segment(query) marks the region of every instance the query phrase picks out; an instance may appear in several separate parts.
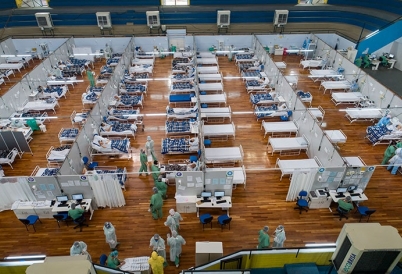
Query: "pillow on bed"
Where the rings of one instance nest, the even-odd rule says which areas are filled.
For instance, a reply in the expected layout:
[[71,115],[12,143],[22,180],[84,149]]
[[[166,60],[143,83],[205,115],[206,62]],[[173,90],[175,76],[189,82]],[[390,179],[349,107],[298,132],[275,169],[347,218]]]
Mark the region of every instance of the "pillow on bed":
[[301,145],[303,146],[308,145],[308,143],[305,138],[301,137],[299,138],[297,138],[297,142]]

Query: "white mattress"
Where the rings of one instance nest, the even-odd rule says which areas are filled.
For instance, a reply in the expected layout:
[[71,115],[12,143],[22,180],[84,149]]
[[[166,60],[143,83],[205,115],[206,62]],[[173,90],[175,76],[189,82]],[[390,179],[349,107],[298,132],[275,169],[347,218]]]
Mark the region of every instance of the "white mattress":
[[215,56],[213,53],[209,52],[200,52],[196,54],[198,55],[197,56],[201,57],[202,58],[214,58]]
[[285,76],[285,78],[289,84],[297,84],[298,82],[298,77],[296,76],[291,75],[289,76]]
[[[223,91],[223,87],[222,83],[202,83],[198,85],[200,91]],[[220,76],[220,74],[215,74],[218,75]]]
[[371,119],[380,118],[383,116],[381,111],[377,109],[363,108],[365,109],[347,109],[346,112],[351,118],[356,119]]
[[331,89],[343,89],[343,90],[347,89],[351,87],[351,85],[349,81],[325,81],[320,84],[324,87],[324,90]]
[[49,161],[55,161],[57,162],[64,161],[66,157],[70,150],[71,149],[65,149],[61,151],[58,151],[52,150],[47,159]]
[[345,93],[332,93],[332,98],[337,102],[359,102],[360,100],[363,96],[360,92],[349,92]]
[[55,102],[51,103],[46,103],[46,102],[42,100],[38,100],[36,101],[32,101],[27,103],[24,107],[24,112],[27,112],[33,110],[39,110],[37,111],[46,110],[50,110],[48,109],[54,110],[54,109],[57,104],[57,99]]
[[218,64],[218,62],[216,58],[214,57],[210,58],[197,58],[197,64]]
[[285,69],[287,65],[286,64],[285,62],[275,62],[276,66],[280,69]]
[[318,108],[308,108],[308,109],[312,115],[316,118],[323,118],[324,115],[323,114]]
[[211,95],[200,95],[199,98],[201,103],[226,103],[226,98],[225,94],[213,94]]
[[217,66],[213,66],[209,67],[197,67],[197,73],[200,74],[206,74],[219,73],[219,70]]
[[202,117],[219,118],[231,118],[231,114],[230,109],[229,107],[223,107],[221,108],[201,108],[201,115]]
[[235,134],[235,128],[233,124],[221,124],[217,125],[205,125],[202,127],[204,136],[234,136]]
[[19,70],[24,67],[23,63],[2,63],[4,64],[0,64],[0,69],[12,69],[16,70],[15,69]]
[[263,121],[262,124],[262,125],[264,128],[266,134],[268,133],[287,132],[296,132],[299,130],[293,121],[275,122],[267,122]]
[[205,158],[206,162],[221,161],[241,161],[244,159],[243,158],[240,147],[222,147],[220,148],[205,148]]
[[132,60],[132,65],[139,65],[143,64],[152,65],[154,64],[154,60],[153,58],[151,59],[136,59]]
[[130,67],[129,72],[130,73],[152,73],[153,69],[153,66],[151,66],[146,68],[142,67]]
[[328,137],[332,143],[342,143],[346,142],[347,138],[340,130],[324,130],[324,132]]
[[308,148],[308,144],[305,139],[304,137],[292,137],[290,138],[271,138],[270,137],[269,142],[272,147],[274,151],[291,150],[305,149]]
[[300,160],[278,160],[278,165],[282,172],[282,174],[292,174],[296,170],[305,169],[318,168],[319,166],[315,160],[313,159],[304,159]]
[[243,171],[243,167],[230,167],[228,168],[206,168],[206,172],[211,171],[233,171],[233,184],[244,184],[246,179],[244,175],[245,171],[244,169]]
[[326,77],[335,75],[339,75],[336,71],[332,70],[310,70],[310,75],[314,77]]
[[200,81],[222,81],[222,77],[221,74],[215,73],[211,74],[200,74],[198,77]]
[[355,157],[351,156],[353,157],[343,157],[344,160],[351,166],[356,166],[361,167],[365,166],[363,162],[361,161],[359,157]]
[[322,60],[304,60],[299,63],[303,66],[304,69],[308,67],[318,67],[322,66]]
[[6,58],[6,61],[9,63],[26,62],[28,62],[33,59],[32,58],[31,56],[25,56],[21,57],[15,56],[17,57],[10,57]]

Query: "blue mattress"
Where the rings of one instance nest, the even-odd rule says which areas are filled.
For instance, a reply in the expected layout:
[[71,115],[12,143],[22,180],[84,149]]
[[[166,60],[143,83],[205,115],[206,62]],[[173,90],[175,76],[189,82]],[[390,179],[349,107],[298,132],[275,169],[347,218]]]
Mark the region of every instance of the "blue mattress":
[[169,102],[191,102],[191,98],[194,97],[194,94],[180,94],[176,95],[170,95],[169,98]]

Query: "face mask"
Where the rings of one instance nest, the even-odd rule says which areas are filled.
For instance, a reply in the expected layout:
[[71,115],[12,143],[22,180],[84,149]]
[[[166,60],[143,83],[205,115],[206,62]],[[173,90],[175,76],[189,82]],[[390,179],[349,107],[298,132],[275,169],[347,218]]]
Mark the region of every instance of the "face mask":
[[159,239],[153,239],[157,242],[158,242]]

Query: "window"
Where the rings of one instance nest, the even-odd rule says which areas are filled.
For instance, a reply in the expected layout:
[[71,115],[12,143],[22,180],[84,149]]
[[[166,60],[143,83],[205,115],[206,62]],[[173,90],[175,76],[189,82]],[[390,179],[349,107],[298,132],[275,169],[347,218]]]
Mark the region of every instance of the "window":
[[98,16],[98,19],[99,25],[104,26],[108,25],[108,21],[106,16]]
[[161,4],[163,5],[170,6],[183,6],[188,5],[190,4],[190,0],[161,0]]

